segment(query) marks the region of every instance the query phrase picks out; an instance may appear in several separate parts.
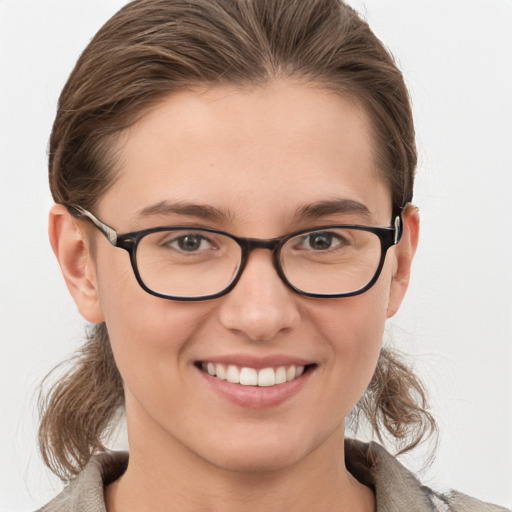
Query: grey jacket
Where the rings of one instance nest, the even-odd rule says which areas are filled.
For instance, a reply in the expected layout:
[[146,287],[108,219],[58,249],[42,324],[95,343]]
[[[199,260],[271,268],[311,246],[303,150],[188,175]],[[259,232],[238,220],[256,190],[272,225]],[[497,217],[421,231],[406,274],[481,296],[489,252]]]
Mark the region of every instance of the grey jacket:
[[[347,468],[358,480],[374,489],[376,496],[377,512],[511,512],[510,510],[483,502],[454,491],[444,495],[435,492],[421,484],[413,474],[403,466],[381,446],[375,443],[367,444],[348,439],[345,443]],[[104,487],[121,476],[127,468],[128,454],[124,452],[112,452],[93,457],[78,477],[53,500],[38,512],[106,512],[104,500]]]

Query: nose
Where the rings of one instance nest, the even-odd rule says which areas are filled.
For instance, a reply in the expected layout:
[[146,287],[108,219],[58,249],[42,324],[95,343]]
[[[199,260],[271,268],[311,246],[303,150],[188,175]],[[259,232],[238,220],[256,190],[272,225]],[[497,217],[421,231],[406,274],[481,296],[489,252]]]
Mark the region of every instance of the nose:
[[269,341],[279,334],[292,329],[298,322],[300,315],[297,302],[301,298],[288,288],[278,275],[272,263],[272,256],[268,250],[256,249],[250,254],[245,268],[240,279],[232,291],[222,298],[219,313],[220,322],[227,329],[238,332],[253,341]]

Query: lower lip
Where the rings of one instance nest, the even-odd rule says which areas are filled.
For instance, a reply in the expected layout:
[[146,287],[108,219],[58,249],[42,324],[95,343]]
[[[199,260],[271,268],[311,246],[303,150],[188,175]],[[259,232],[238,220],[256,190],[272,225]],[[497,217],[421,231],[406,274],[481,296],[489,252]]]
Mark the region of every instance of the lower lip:
[[227,400],[239,406],[254,409],[262,409],[275,407],[286,401],[295,395],[299,393],[314,372],[314,367],[310,367],[301,376],[285,383],[267,387],[253,386],[246,386],[239,384],[229,382],[210,375],[203,371],[198,369],[203,379],[210,388]]

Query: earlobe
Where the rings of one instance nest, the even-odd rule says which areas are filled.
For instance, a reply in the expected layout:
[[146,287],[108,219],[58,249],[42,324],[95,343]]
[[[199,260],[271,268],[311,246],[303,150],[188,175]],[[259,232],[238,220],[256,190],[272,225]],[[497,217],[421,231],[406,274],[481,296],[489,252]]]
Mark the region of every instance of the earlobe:
[[72,217],[64,206],[57,204],[51,208],[49,216],[49,237],[52,248],[60,266],[64,279],[81,315],[88,321],[94,323],[99,323],[105,321],[101,310],[94,266],[90,253],[89,245],[85,234],[79,227],[76,220]]
[[419,211],[414,205],[408,204],[403,213],[403,234],[401,240],[395,248],[396,265],[396,269],[392,279],[387,314],[388,319],[394,315],[398,310],[407,290],[409,284],[412,261],[417,248],[419,237]]

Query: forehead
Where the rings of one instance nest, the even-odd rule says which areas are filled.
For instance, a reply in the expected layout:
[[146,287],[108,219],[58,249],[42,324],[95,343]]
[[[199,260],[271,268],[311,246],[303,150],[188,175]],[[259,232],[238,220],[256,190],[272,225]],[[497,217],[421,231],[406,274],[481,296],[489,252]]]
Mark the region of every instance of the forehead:
[[165,99],[124,134],[119,141],[119,173],[115,184],[101,201],[100,210],[106,213],[122,212],[128,217],[161,202],[173,202],[205,205],[230,212],[232,217],[244,222],[254,218],[286,221],[300,206],[340,198],[362,202],[376,218],[383,215],[389,220],[390,193],[374,163],[373,142],[368,118],[364,110],[355,101],[321,89],[315,85],[278,81],[264,87],[245,90],[223,87],[180,92]]

